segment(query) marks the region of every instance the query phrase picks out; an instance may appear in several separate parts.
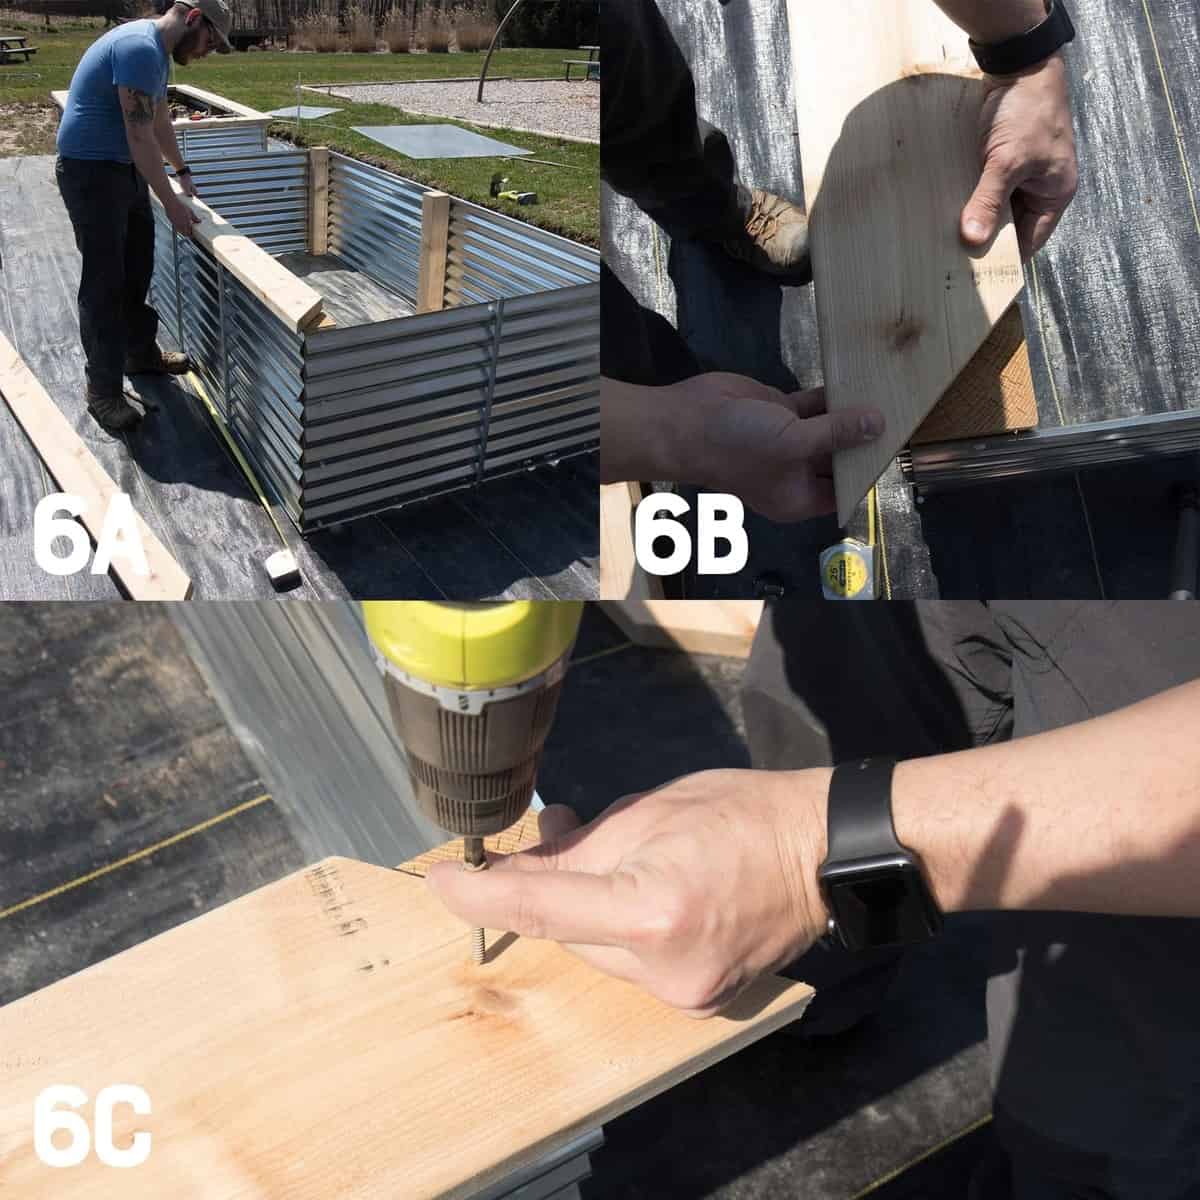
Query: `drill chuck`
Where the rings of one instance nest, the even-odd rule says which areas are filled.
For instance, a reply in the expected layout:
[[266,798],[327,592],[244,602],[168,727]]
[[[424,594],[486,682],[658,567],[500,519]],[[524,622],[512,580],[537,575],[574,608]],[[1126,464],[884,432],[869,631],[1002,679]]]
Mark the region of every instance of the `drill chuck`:
[[416,800],[423,812],[443,829],[462,836],[481,837],[497,833],[517,822],[531,801],[544,744],[554,718],[565,672],[565,656],[542,673],[518,685],[474,691],[438,687],[404,672],[383,659],[385,689],[394,723],[405,746]]
[[406,751],[416,802],[427,816],[446,831],[470,839],[499,833],[517,821],[530,803],[545,742],[554,719],[569,656],[580,622],[583,606],[577,602],[436,603],[438,602],[365,602],[364,616],[384,682],[393,722]]

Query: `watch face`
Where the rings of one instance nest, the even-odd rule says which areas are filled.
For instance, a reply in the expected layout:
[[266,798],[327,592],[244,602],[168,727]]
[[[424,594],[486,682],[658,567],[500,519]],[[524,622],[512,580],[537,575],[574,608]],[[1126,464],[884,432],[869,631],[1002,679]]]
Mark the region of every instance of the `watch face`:
[[823,871],[821,880],[826,899],[844,943],[852,949],[911,944],[927,940],[939,932],[942,922],[941,914],[932,898],[916,865],[905,858],[897,857],[861,863],[835,864]]

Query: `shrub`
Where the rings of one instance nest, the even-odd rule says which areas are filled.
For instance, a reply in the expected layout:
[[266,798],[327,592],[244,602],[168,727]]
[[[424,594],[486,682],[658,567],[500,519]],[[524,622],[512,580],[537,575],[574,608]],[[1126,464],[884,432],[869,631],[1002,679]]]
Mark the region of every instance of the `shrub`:
[[314,11],[294,23],[295,43],[298,49],[315,51],[325,53],[339,50],[339,42],[337,18],[334,12]]
[[389,50],[393,53],[410,53],[412,46],[412,19],[406,2],[392,4],[387,11],[383,25],[383,38]]
[[483,4],[477,3],[470,5],[462,5],[454,10],[454,23],[457,46],[460,51],[473,52],[486,49],[495,33],[497,24],[495,17],[489,14]]
[[420,19],[420,35],[426,51],[432,53],[449,53],[452,29],[449,17],[444,10],[432,7],[428,2],[422,8]]
[[356,3],[348,10],[349,26],[349,48],[356,53],[371,53],[375,51],[377,43],[373,13],[362,3]]

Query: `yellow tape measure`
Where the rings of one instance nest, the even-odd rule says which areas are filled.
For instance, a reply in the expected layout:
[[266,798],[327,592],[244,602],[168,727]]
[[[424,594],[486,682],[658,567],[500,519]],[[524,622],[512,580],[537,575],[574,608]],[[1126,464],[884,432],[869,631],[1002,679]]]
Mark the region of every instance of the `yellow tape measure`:
[[820,567],[822,592],[825,599],[840,600],[862,600],[875,599],[877,593],[875,552],[873,547],[854,538],[847,538],[823,551],[820,557]]

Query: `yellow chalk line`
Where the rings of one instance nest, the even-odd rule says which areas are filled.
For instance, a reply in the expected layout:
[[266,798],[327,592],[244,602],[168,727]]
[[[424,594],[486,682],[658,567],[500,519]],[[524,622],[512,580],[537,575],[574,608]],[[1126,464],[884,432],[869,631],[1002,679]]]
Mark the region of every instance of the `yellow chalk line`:
[[945,1139],[908,1162],[882,1176],[850,1198],[850,1200],[861,1200],[898,1178],[904,1173],[935,1155],[954,1143],[988,1124],[992,1119],[992,1115],[988,1114]]
[[8,908],[0,910],[0,921],[25,910],[75,889],[197,834],[205,831],[224,821],[273,799],[269,794],[262,794],[161,841],[116,861],[49,890],[35,895]]
[[1182,171],[1189,198],[1195,226],[1200,235],[1200,214],[1185,151],[1184,139],[1177,117],[1168,82],[1147,0],[1142,0],[1142,9],[1144,14],[1174,133]]

